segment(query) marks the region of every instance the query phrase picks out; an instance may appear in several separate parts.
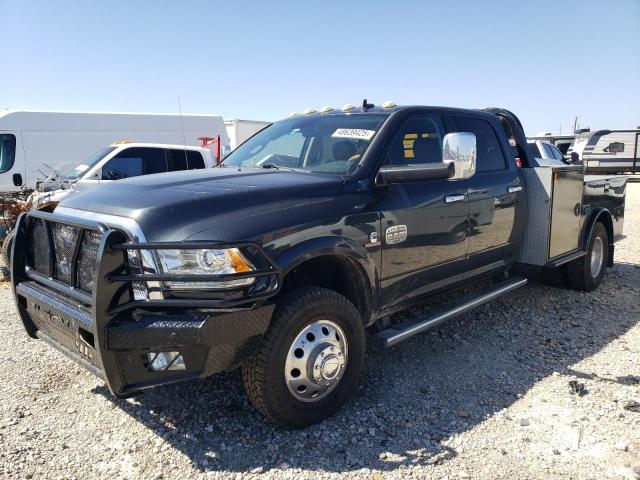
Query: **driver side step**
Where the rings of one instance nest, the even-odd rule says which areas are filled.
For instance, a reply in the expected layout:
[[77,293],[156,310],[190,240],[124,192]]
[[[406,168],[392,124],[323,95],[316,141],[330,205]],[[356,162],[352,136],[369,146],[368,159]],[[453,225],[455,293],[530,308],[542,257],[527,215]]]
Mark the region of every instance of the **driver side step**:
[[472,293],[461,298],[441,309],[435,311],[426,317],[419,316],[391,326],[374,335],[384,348],[388,348],[396,345],[403,341],[432,328],[454,317],[465,313],[477,307],[527,284],[527,279],[523,277],[513,277],[492,285],[487,288]]

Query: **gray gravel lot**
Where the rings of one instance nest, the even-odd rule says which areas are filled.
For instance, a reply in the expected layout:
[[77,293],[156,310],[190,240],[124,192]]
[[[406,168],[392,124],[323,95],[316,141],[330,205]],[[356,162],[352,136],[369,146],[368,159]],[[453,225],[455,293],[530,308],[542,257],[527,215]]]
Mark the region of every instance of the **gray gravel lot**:
[[246,402],[238,372],[157,389],[135,399],[119,400],[112,398],[102,382],[41,342],[30,341],[20,327],[8,285],[0,286],[0,333],[3,348],[0,390],[0,476],[8,478],[321,478],[345,477],[373,479],[410,478],[448,479],[471,478],[574,478],[578,479],[640,478],[640,184],[629,185],[625,231],[627,236],[616,245],[616,262],[599,290],[588,294],[533,284],[387,352],[370,351],[359,394],[335,418],[300,431],[284,431],[261,418]]

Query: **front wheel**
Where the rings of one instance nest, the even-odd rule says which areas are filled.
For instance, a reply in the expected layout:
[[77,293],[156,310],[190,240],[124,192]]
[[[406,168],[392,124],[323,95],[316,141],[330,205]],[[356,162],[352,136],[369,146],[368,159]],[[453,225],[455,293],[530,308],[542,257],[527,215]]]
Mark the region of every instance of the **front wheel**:
[[267,418],[284,427],[299,428],[318,422],[335,414],[355,392],[364,362],[365,346],[365,335],[363,322],[355,306],[343,296],[333,291],[315,287],[305,287],[290,292],[279,304],[259,349],[243,366],[243,380],[246,392],[253,406]]
[[592,231],[588,246],[587,255],[571,262],[567,266],[567,274],[571,287],[577,290],[586,291],[593,291],[599,286],[603,279],[606,270],[609,253],[609,238],[604,224],[597,222]]

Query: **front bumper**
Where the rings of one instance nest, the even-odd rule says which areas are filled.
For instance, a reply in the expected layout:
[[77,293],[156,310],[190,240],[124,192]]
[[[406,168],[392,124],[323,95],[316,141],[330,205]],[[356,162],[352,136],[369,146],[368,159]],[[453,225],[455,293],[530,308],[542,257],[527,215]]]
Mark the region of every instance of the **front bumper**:
[[[128,274],[126,251],[120,247],[128,241],[122,232],[90,222],[39,212],[21,216],[16,229],[16,239],[12,265],[12,280],[17,308],[27,334],[46,341],[71,359],[103,379],[114,395],[123,396],[157,385],[206,376],[237,367],[256,349],[269,324],[274,307],[267,299],[278,291],[281,283],[279,271],[273,268],[273,278],[265,279],[266,290],[257,295],[240,298],[233,296],[233,301],[203,299],[157,300],[134,300],[130,280],[140,281],[140,276]],[[98,229],[102,234],[98,255],[98,269],[90,296],[51,278],[44,278],[29,267],[28,241],[30,217],[61,223],[71,222],[84,228]],[[184,363],[184,369],[153,370],[150,359],[159,352],[178,352]]]

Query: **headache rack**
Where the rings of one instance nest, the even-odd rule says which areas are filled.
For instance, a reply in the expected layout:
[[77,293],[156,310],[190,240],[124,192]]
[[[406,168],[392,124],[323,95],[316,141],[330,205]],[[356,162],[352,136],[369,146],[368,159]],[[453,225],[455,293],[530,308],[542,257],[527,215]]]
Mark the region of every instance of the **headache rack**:
[[[69,298],[80,302],[95,311],[96,304],[110,296],[105,313],[108,317],[132,309],[164,307],[187,308],[233,308],[272,296],[281,288],[281,271],[260,245],[249,242],[238,242],[234,243],[203,241],[138,243],[129,238],[125,232],[110,227],[102,223],[53,213],[35,211],[20,215],[16,229],[15,256],[13,260],[14,285],[30,280]],[[173,274],[151,271],[130,265],[129,255],[136,251],[139,259],[142,252],[163,249],[207,249],[238,248],[250,258],[258,269],[248,272],[221,274]],[[134,285],[149,282],[222,282],[247,278],[268,279],[260,284],[261,288],[233,298],[184,298],[136,299],[133,293]]]

